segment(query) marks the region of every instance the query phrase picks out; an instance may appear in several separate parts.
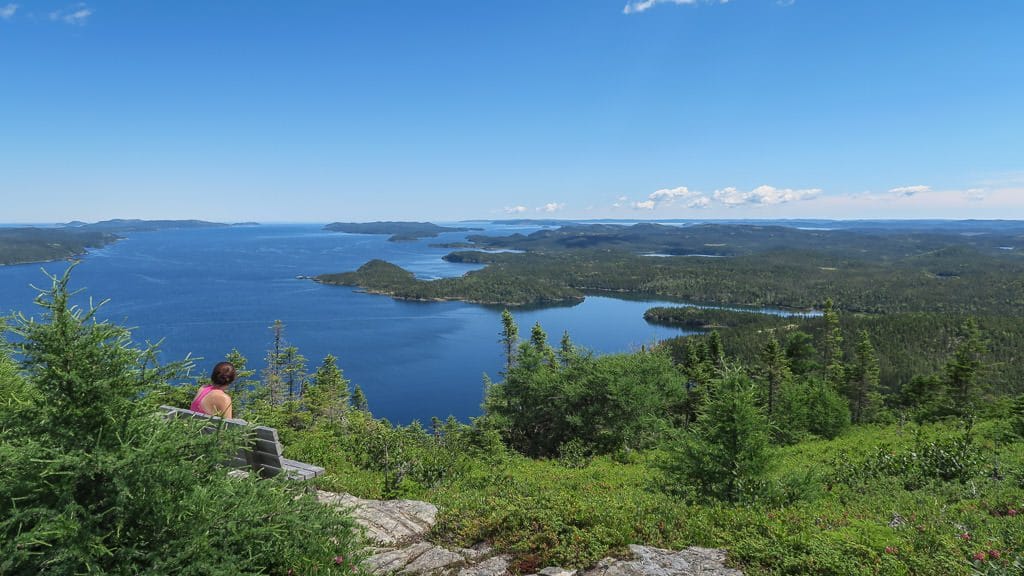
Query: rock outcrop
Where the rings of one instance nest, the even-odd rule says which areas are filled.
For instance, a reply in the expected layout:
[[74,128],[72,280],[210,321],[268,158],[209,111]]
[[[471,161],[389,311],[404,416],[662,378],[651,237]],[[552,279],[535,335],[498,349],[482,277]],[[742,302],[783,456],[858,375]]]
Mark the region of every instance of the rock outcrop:
[[[489,545],[479,544],[471,548],[448,549],[429,542],[427,536],[436,520],[437,508],[430,503],[407,500],[378,501],[360,499],[349,495],[317,491],[320,502],[348,510],[365,530],[365,535],[371,546],[369,557],[363,562],[367,570],[376,575],[399,574],[409,576],[510,576],[511,556],[496,553]],[[532,576],[742,576],[742,572],[724,566],[725,551],[693,547],[678,551],[631,545],[632,557],[623,559],[607,558],[585,571],[568,570],[558,567],[547,567]]]

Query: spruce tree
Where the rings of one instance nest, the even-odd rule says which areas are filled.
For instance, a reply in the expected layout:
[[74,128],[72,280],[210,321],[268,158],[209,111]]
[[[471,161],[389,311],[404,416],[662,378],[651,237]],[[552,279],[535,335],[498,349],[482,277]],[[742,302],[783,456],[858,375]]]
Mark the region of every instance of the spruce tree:
[[518,328],[512,315],[507,308],[502,313],[502,324],[501,341],[505,353],[506,361],[506,371],[510,369],[515,359],[515,354],[519,343]]
[[763,370],[764,391],[767,407],[767,412],[770,419],[774,414],[775,403],[782,385],[792,377],[785,352],[775,336],[771,334],[768,341],[760,353],[759,357]]
[[360,386],[356,385],[352,393],[351,400],[351,405],[353,409],[363,412],[369,412],[369,408],[367,399]]
[[824,382],[838,392],[842,388],[845,378],[845,370],[843,362],[842,338],[838,314],[833,305],[833,301],[830,298],[826,300],[823,315],[825,323],[824,342]]
[[695,486],[699,494],[723,501],[736,501],[758,492],[771,461],[769,438],[770,428],[767,416],[758,405],[756,387],[747,377],[737,373],[728,373],[715,387],[692,431],[673,450],[668,460],[663,463],[663,469],[668,476],[670,490],[677,491],[686,486]]
[[348,380],[345,379],[341,370],[337,365],[336,358],[332,355],[327,355],[313,376],[312,383],[303,396],[303,402],[313,416],[314,422],[318,420],[325,420],[329,422],[337,422],[341,420],[348,406],[350,394]]
[[869,335],[866,330],[862,330],[855,351],[854,363],[849,367],[849,377],[847,383],[847,397],[850,404],[852,422],[856,424],[871,421],[881,404],[881,398],[879,380],[880,369],[877,357]]
[[266,361],[266,366],[263,373],[263,386],[266,390],[267,400],[272,406],[276,406],[285,401],[284,386],[284,350],[286,346],[284,340],[284,325],[281,320],[275,320],[271,327],[273,334],[272,348],[267,352]]
[[957,336],[957,346],[952,356],[947,362],[944,368],[945,381],[949,399],[952,403],[951,412],[962,417],[972,413],[979,399],[980,393],[980,386],[978,382],[979,373],[982,366],[982,358],[987,348],[987,343],[983,340],[976,321],[972,318],[968,318],[961,327]]

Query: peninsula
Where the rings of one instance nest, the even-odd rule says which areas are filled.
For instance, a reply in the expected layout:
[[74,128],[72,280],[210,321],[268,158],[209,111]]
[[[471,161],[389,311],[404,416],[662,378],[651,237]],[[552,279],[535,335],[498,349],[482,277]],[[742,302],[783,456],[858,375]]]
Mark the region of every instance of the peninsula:
[[427,222],[378,221],[365,223],[351,223],[335,222],[324,226],[324,230],[338,232],[359,234],[390,235],[389,241],[395,242],[404,241],[413,241],[423,238],[431,238],[445,232],[460,232],[481,230],[477,228],[446,227]]
[[168,229],[183,229],[221,227],[228,225],[198,220],[155,220],[116,219],[90,223],[75,221],[56,227],[44,227],[30,226],[7,228],[0,228],[0,265],[33,263],[80,257],[90,249],[100,248],[121,239],[119,234]]

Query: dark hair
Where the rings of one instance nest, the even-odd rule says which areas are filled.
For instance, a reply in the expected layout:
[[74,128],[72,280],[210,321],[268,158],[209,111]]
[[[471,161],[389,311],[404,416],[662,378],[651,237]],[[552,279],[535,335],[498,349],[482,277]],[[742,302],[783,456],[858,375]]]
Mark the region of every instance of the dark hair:
[[214,367],[210,378],[213,385],[222,386],[228,385],[234,381],[236,377],[236,370],[233,364],[229,362],[220,362]]

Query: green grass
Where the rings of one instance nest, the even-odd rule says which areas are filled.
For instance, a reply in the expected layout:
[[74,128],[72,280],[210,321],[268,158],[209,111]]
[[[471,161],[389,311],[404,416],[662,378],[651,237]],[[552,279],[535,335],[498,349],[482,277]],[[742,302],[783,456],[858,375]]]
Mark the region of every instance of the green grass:
[[[655,465],[658,452],[635,454],[625,462],[598,456],[582,467],[569,467],[556,460],[535,460],[508,454],[476,459],[432,488],[415,486],[404,496],[433,501],[441,510],[433,535],[440,542],[464,547],[485,540],[516,558],[513,568],[525,574],[544,566],[587,567],[605,556],[623,554],[631,542],[674,549],[695,545],[728,549],[730,563],[750,574],[944,574],[1020,574],[1012,565],[1024,552],[1024,442],[1011,442],[1000,422],[984,422],[975,427],[971,451],[976,451],[977,465],[967,482],[932,480],[907,490],[908,478],[919,481],[915,474],[840,476],[844,471],[864,469],[879,454],[909,454],[924,443],[954,439],[961,433],[952,426],[909,427],[856,427],[833,441],[813,440],[777,450],[764,496],[741,505],[707,502],[688,502],[664,492],[667,480]],[[382,474],[361,469],[341,450],[323,463],[329,471],[321,486],[367,497],[381,497]],[[330,447],[322,443],[314,452],[325,455]],[[314,448],[310,438],[296,447]],[[984,552],[986,561],[972,560]]]

